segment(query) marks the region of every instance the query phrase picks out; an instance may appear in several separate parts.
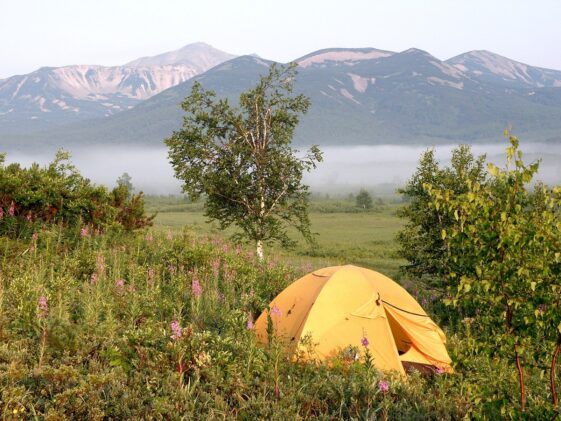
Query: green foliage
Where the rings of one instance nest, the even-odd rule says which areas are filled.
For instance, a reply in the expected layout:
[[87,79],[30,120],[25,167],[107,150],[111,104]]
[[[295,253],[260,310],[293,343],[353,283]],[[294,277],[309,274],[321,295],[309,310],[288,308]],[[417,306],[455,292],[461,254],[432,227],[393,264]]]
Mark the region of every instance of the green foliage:
[[[193,236],[188,232],[178,234],[153,232],[82,237],[57,228],[41,232],[35,241],[3,240],[0,266],[0,412],[3,416],[60,419],[126,419],[177,418],[177,414],[190,419],[368,419],[386,417],[390,419],[516,419],[521,415],[513,404],[512,391],[516,381],[504,368],[507,362],[499,356],[491,358],[472,331],[476,327],[467,322],[456,328],[456,333],[448,332],[450,354],[456,363],[456,375],[411,376],[405,381],[341,354],[325,364],[290,360],[280,348],[258,346],[251,330],[247,328],[249,317],[256,318],[276,294],[302,273],[274,261],[259,264],[252,253],[217,239]],[[532,388],[527,415],[535,419],[552,419],[553,413],[540,368],[528,368],[528,386]],[[390,384],[387,394],[378,387],[382,379]],[[172,322],[177,322],[180,336],[173,338]],[[41,308],[40,297],[46,298],[47,311]]]
[[442,236],[442,232],[456,222],[454,218],[441,210],[439,206],[431,206],[432,198],[426,186],[429,185],[436,189],[446,190],[455,195],[464,194],[468,189],[470,184],[484,184],[487,176],[484,165],[485,156],[474,157],[469,146],[462,145],[452,151],[451,167],[441,167],[435,157],[433,149],[428,150],[421,156],[417,170],[404,188],[399,190],[407,204],[397,212],[399,216],[407,220],[405,227],[397,236],[397,240],[400,246],[400,253],[409,263],[403,268],[408,275],[424,280],[430,286],[442,290],[445,286],[444,278],[448,273],[445,263],[446,257],[446,250]]
[[373,204],[373,200],[372,197],[369,192],[364,189],[361,189],[359,193],[357,194],[356,199],[356,206],[364,209],[368,209],[372,208]]
[[531,184],[540,163],[524,164],[517,137],[509,136],[510,145],[507,149],[507,163],[504,169],[489,163],[487,179],[482,182],[469,178],[461,191],[448,186],[425,182],[422,189],[428,194],[427,205],[430,212],[447,223],[433,226],[433,237],[440,236],[442,248],[439,264],[439,273],[444,276],[450,295],[448,302],[474,318],[484,329],[490,353],[513,358],[517,365],[521,391],[521,405],[523,410],[525,404],[524,382],[522,366],[528,364],[543,365],[547,358],[543,346],[544,340],[552,353],[559,334],[557,327],[560,321],[559,310],[559,252],[561,244],[561,198],[558,188],[552,190],[541,184],[532,189]]
[[291,140],[301,114],[306,113],[310,101],[302,95],[292,96],[292,88],[296,73],[294,65],[283,67],[272,65],[268,74],[262,77],[256,86],[240,95],[239,108],[232,107],[227,99],[217,99],[214,92],[204,90],[198,82],[194,84],[190,95],[181,106],[186,113],[182,129],[165,140],[169,150],[169,157],[177,177],[184,182],[183,189],[193,200],[205,194],[205,212],[208,217],[219,222],[221,230],[233,225],[240,229],[237,238],[256,242],[259,250],[264,242],[280,241],[284,246],[292,243],[286,231],[287,225],[292,225],[308,240],[312,240],[307,210],[309,193],[307,186],[302,184],[303,173],[312,170],[321,159],[321,153],[317,147],[312,147],[303,158],[297,157],[297,152],[291,148]]
[[105,187],[92,184],[89,180],[81,176],[77,169],[69,161],[69,154],[59,150],[53,162],[45,167],[33,164],[27,169],[16,163],[4,166],[4,159],[0,159],[0,235],[28,237],[45,225],[61,224],[71,227],[84,227],[88,230],[105,230],[111,227],[118,227],[130,230],[143,227],[151,224],[152,217],[147,217],[144,212],[142,192],[132,197],[126,185],[121,185],[109,192]]

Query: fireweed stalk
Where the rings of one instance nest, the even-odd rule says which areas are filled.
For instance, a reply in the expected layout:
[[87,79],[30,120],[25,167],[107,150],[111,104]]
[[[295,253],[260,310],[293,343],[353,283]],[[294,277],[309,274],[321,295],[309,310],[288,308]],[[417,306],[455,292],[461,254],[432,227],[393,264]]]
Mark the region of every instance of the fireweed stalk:
[[40,350],[39,355],[38,367],[42,366],[44,354],[45,352],[48,333],[46,320],[48,316],[49,312],[49,308],[47,298],[43,295],[41,295],[38,300],[37,312],[37,316],[39,324],[41,328]]

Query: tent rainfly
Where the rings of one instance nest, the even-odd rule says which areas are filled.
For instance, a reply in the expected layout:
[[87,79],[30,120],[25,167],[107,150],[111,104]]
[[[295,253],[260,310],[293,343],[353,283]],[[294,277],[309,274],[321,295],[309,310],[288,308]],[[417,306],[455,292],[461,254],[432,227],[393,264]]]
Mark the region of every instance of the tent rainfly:
[[[375,366],[384,371],[395,370],[404,375],[407,364],[429,368],[436,368],[452,373],[451,362],[445,346],[446,338],[443,332],[427,314],[419,304],[405,289],[389,278],[377,272],[367,269],[348,265],[323,268],[313,272],[292,283],[271,302],[269,308],[262,313],[255,324],[255,331],[259,342],[268,343],[267,325],[270,316],[275,337],[287,346],[291,353],[324,360],[350,347],[356,347],[364,352],[365,344],[373,357]],[[313,344],[313,355],[308,355],[310,347],[302,342],[301,338],[308,338],[308,343]]]

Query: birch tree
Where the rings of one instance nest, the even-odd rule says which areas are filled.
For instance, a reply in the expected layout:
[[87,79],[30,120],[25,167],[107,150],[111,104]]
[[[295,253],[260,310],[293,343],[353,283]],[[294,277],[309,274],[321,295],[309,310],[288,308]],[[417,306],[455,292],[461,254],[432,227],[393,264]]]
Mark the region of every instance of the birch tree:
[[186,113],[182,128],[164,141],[169,149],[169,158],[177,178],[184,182],[182,189],[193,200],[205,196],[205,215],[212,221],[217,221],[222,230],[232,226],[238,227],[234,239],[254,242],[259,259],[264,259],[264,244],[277,241],[284,246],[294,244],[287,231],[291,225],[309,241],[313,238],[307,211],[309,196],[308,187],[302,183],[303,174],[315,168],[322,158],[319,148],[315,145],[302,155],[290,145],[301,115],[306,113],[310,105],[309,99],[302,95],[293,95],[293,85],[296,74],[295,65],[282,66],[272,65],[267,75],[261,77],[256,86],[240,95],[238,107],[234,106],[225,98],[218,98],[213,91],[206,90],[196,81],[193,86],[191,93],[181,105]]

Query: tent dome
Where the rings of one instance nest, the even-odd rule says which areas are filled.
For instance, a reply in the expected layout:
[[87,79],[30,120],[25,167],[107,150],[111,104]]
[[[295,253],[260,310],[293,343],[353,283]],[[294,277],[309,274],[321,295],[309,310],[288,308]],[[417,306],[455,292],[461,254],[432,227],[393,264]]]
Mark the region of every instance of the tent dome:
[[[290,285],[271,302],[269,308],[262,313],[255,323],[255,331],[260,342],[267,343],[268,339],[267,327],[270,319],[276,338],[284,343],[292,353],[302,353],[310,358],[324,360],[351,346],[363,350],[362,338],[367,338],[366,345],[374,359],[374,363],[380,370],[394,370],[404,374],[404,364],[409,363],[435,367],[451,372],[451,362],[445,346],[446,340],[444,333],[426,313],[416,300],[402,287],[386,276],[369,269],[349,265],[323,268],[306,275]],[[308,355],[311,349],[314,355]]]

